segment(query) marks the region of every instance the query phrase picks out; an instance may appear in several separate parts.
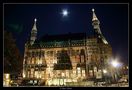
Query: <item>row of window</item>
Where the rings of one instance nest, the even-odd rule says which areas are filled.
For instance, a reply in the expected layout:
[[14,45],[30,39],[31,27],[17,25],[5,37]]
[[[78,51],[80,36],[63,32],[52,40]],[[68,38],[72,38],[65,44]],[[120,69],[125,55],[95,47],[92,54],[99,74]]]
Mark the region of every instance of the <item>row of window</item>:
[[43,51],[38,51],[26,52],[27,56],[30,57],[35,57],[40,56],[40,57],[45,55],[46,54],[48,56],[53,56],[54,53],[58,53],[56,54],[58,55],[62,53],[66,53],[64,54],[69,53],[73,54],[71,55],[76,55],[80,54],[81,50],[66,50],[62,51],[45,51],[47,52]]
[[[41,43],[41,47],[47,48],[52,47],[52,48],[57,47],[68,47],[69,45],[72,46],[84,46],[85,44],[84,41],[79,41],[81,42],[71,42],[70,44],[68,43],[61,43],[63,42],[55,43],[48,43],[50,42],[42,44]],[[91,46],[96,46],[97,45],[96,42],[89,42],[85,45]],[[35,46],[33,47],[29,47],[32,48],[38,48]]]
[[36,58],[37,59],[32,58],[34,59],[27,59],[25,60],[25,64],[45,64],[46,63],[44,59],[40,59]]
[[40,56],[38,57],[44,56],[44,51],[33,51],[31,52],[26,52],[27,56],[30,57],[35,57]]
[[[79,77],[84,76],[85,78],[85,73],[86,75],[85,70],[80,69],[82,68],[77,68],[77,70],[73,70],[71,74],[69,71],[56,73],[51,72],[47,72],[47,73],[44,71],[34,71],[34,69],[31,69],[31,71],[27,71],[26,74],[27,77],[34,78],[34,77],[37,78],[45,78],[45,76],[49,77],[53,76],[54,77],[70,77],[72,74],[74,77],[78,76]],[[97,73],[101,73],[103,71],[99,70],[97,72],[97,68],[92,69],[94,70],[89,70],[89,75],[93,77],[93,76],[97,76]]]
[[85,76],[85,70],[82,70],[78,68],[79,69],[75,70],[71,73],[69,71],[63,72],[59,73],[61,72],[57,73],[49,72],[46,73],[45,71],[34,71],[32,68],[31,71],[27,71],[26,74],[27,77],[34,78],[45,78],[45,76],[49,77],[53,76],[51,77],[70,77],[72,74],[75,78],[75,76],[82,77],[80,76]]
[[82,45],[80,46],[85,45],[84,42],[78,42],[76,43],[69,43],[71,44],[67,43],[62,43],[50,44],[43,44],[42,47],[68,47],[69,45],[72,46],[78,46]]
[[34,71],[32,68],[31,71],[27,71],[26,73],[26,77],[31,78],[44,78],[45,74],[44,76],[45,72],[43,71]]

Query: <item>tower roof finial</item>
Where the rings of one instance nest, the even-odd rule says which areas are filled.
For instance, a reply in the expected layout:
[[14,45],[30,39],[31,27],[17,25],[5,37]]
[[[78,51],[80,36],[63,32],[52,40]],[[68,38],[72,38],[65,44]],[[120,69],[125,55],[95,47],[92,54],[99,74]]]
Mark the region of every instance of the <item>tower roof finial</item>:
[[94,8],[92,8],[93,13],[94,12]]
[[36,25],[36,23],[37,19],[35,17],[34,22],[34,24],[32,29],[35,30],[37,30]]
[[95,11],[94,7],[92,10],[93,12],[93,16],[92,21],[97,20],[98,20],[98,19],[94,11]]
[[36,22],[37,20],[35,17],[34,21]]

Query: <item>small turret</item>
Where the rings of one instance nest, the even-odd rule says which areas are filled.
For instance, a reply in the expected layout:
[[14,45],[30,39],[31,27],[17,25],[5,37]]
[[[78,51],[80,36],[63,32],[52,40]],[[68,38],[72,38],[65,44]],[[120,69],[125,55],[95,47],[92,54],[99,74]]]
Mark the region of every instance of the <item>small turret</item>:
[[97,17],[95,13],[95,11],[96,10],[92,9],[93,14],[92,23],[93,27],[95,31],[96,36],[101,39],[102,39],[103,43],[108,44],[108,43],[102,33],[100,29],[100,24],[99,26],[100,22]]
[[31,33],[30,44],[33,45],[37,37],[37,29],[36,25],[37,19],[35,17],[34,22],[34,23]]

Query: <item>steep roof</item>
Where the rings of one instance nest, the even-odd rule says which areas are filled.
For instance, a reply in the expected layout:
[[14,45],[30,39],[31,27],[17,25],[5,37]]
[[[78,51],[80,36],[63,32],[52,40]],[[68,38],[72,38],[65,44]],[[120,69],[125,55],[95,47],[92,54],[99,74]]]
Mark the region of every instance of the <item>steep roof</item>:
[[75,40],[80,40],[85,38],[86,37],[86,33],[67,33],[69,34],[55,35],[45,35],[38,40],[35,41],[38,42],[44,42],[57,41],[62,41]]

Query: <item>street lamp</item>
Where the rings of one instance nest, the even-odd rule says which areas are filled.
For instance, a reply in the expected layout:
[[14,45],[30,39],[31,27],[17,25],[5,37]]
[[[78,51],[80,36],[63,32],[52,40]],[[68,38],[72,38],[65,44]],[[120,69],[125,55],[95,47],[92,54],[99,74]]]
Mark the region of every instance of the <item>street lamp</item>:
[[116,60],[115,60],[111,61],[111,63],[112,67],[115,67],[113,68],[112,69],[112,73],[114,73],[113,76],[114,76],[114,80],[117,81],[117,68],[120,67],[121,63],[120,63]]
[[119,62],[117,62],[116,60],[111,62],[112,66],[116,68],[117,67],[119,66]]
[[105,83],[107,83],[107,74],[108,72],[105,68],[103,71],[104,74],[102,75],[104,75]]

